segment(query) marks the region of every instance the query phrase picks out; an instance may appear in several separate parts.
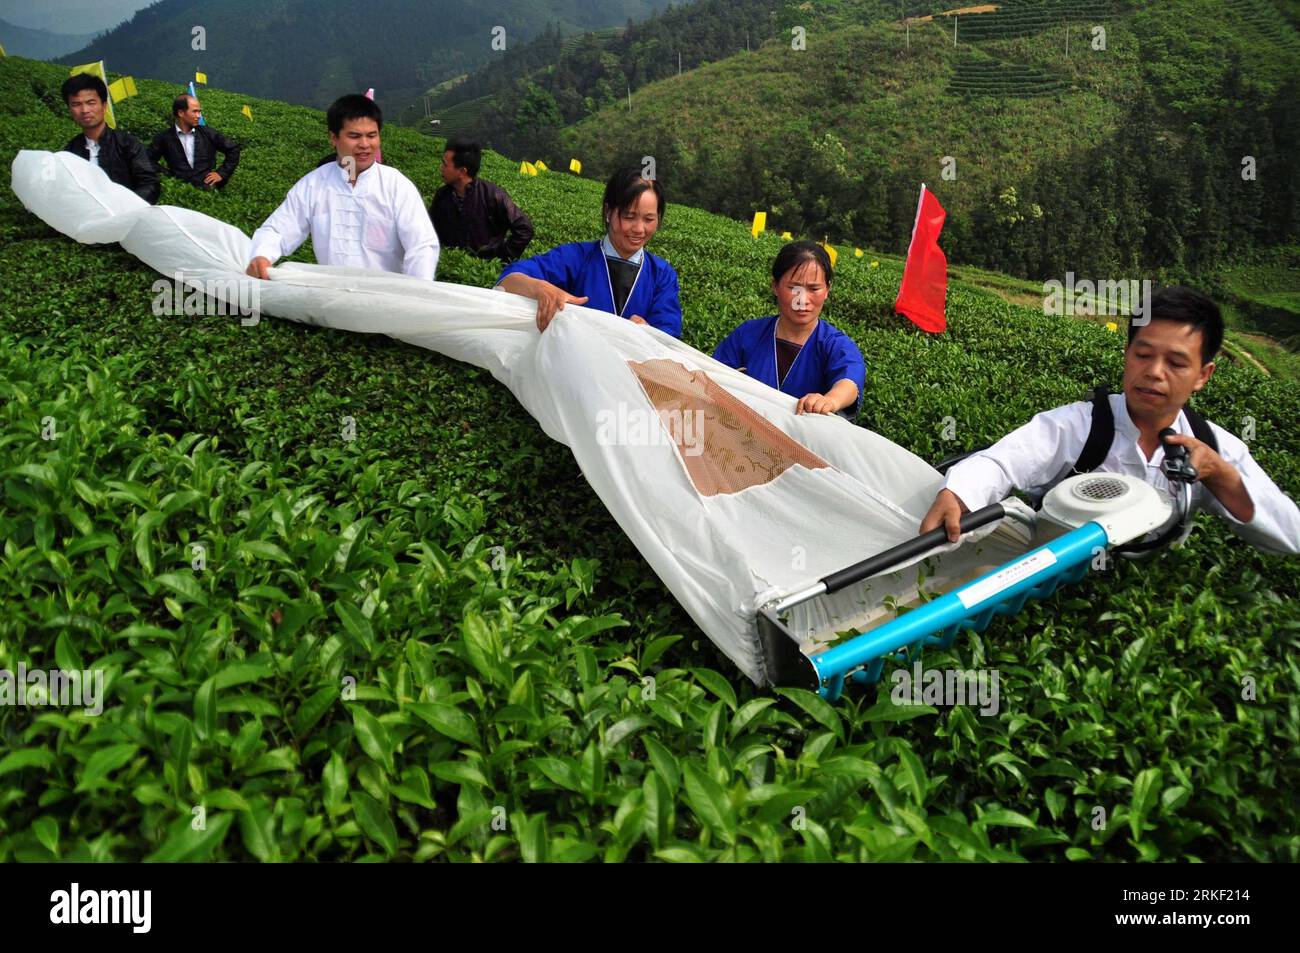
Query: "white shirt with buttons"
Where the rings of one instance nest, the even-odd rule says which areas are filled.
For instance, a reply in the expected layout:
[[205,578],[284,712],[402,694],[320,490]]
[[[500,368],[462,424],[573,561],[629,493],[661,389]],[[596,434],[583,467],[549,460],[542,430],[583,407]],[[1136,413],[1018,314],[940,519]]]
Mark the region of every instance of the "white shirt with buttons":
[[345,168],[332,161],[306,174],[292,187],[284,201],[252,236],[250,258],[264,257],[273,262],[294,252],[310,234],[319,264],[382,270],[434,280],[440,248],[438,238],[416,185],[396,169],[376,162],[358,175],[355,186],[349,183]]

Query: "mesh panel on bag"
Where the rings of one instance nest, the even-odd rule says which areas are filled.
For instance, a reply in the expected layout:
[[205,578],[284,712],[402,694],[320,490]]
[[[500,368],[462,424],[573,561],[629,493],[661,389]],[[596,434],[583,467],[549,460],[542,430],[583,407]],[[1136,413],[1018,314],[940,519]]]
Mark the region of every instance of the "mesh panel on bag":
[[830,467],[827,463],[775,427],[769,421],[699,371],[692,372],[683,365],[667,359],[654,359],[643,362],[628,361],[668,432],[697,490],[706,496],[735,492],[773,480],[796,463],[811,469]]

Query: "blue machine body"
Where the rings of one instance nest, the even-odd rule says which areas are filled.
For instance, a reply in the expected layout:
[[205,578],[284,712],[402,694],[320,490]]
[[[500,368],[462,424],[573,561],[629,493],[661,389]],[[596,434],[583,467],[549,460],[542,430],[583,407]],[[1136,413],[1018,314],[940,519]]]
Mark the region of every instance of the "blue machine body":
[[926,645],[950,646],[961,629],[983,630],[995,614],[1009,615],[1018,612],[1028,598],[1046,598],[1062,585],[1078,581],[1087,571],[1098,550],[1108,547],[1107,533],[1098,522],[1090,522],[966,584],[865,633],[810,657],[819,678],[819,693],[832,702],[841,695],[846,678],[868,685],[878,680],[886,658],[906,648],[912,657]]

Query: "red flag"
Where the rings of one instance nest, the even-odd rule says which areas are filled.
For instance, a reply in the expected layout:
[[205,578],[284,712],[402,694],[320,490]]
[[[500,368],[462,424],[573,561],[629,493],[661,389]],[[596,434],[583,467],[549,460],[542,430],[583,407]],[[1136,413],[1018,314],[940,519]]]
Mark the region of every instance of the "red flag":
[[946,268],[946,256],[937,243],[946,217],[946,212],[932,193],[922,184],[918,209],[899,292],[894,309],[924,330],[937,333],[946,330],[945,307],[947,285]]

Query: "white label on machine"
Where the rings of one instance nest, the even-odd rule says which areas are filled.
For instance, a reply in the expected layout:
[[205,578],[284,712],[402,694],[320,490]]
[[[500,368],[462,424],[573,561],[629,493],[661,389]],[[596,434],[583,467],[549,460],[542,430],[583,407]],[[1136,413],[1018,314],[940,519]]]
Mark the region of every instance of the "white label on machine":
[[956,595],[963,605],[968,610],[1040,571],[1056,564],[1057,560],[1052,550],[1043,549],[1013,564],[1006,566],[987,578],[957,591]]

